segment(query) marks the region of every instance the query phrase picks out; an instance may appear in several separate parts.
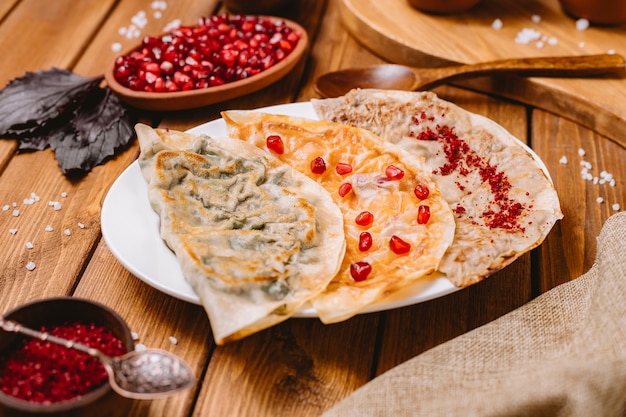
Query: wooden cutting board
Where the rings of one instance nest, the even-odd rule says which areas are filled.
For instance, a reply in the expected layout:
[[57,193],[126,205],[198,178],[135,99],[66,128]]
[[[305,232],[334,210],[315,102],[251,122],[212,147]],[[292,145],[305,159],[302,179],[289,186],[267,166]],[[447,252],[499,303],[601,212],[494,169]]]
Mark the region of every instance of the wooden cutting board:
[[[503,58],[614,53],[626,54],[626,27],[590,27],[584,31],[576,28],[576,20],[563,12],[557,0],[484,0],[470,11],[452,15],[434,15],[421,12],[411,7],[407,0],[340,0],[340,11],[344,25],[351,34],[373,52],[391,62],[415,66],[442,66],[457,63],[472,63]],[[459,83],[463,86],[517,100],[569,118],[626,147],[626,75],[618,77],[602,77],[590,79],[558,78],[525,78],[513,76],[484,77]],[[522,42],[524,32],[536,34],[538,40]],[[502,22],[502,28],[496,29],[493,24],[497,19]]]

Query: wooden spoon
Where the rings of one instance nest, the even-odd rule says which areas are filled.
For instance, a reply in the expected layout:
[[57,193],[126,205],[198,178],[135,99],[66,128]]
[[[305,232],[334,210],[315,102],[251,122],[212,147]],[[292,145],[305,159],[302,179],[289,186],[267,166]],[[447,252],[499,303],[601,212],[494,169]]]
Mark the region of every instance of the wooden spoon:
[[[279,19],[292,29],[302,34],[293,51],[281,61],[267,69],[251,77],[213,87],[185,91],[169,92],[148,92],[132,90],[119,83],[113,75],[115,64],[111,64],[104,74],[105,79],[110,89],[124,102],[134,107],[146,110],[165,111],[181,110],[205,106],[234,98],[257,91],[275,82],[292,70],[307,49],[308,41],[308,36],[304,28],[297,23],[281,17]],[[124,55],[136,50],[138,45],[128,50]]]
[[445,83],[485,75],[491,75],[507,73],[529,76],[572,77],[581,77],[611,73],[623,72],[625,68],[625,62],[622,56],[615,54],[601,54],[599,55],[506,59],[475,64],[460,65],[436,68],[418,68],[392,64],[387,64],[361,68],[346,69],[327,73],[318,78],[315,85],[317,93],[323,97],[336,97],[344,95],[353,88],[367,88],[409,90],[426,90]]

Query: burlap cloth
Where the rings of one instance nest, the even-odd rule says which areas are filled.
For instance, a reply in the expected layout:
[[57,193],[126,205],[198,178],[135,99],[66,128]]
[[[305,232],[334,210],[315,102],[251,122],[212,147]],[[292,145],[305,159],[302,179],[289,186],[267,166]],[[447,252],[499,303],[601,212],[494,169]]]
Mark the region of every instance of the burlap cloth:
[[518,309],[490,323],[425,352],[372,380],[325,413],[322,417],[378,416],[626,416],[626,211],[613,215],[605,224],[598,239],[597,257],[591,269],[581,277],[553,289]]

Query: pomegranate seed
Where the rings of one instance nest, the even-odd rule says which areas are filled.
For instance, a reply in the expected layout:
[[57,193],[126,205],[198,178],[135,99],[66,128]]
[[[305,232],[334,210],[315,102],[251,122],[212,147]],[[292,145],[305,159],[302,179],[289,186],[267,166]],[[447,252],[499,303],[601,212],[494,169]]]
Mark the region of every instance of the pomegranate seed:
[[385,173],[387,177],[388,178],[392,180],[399,180],[403,178],[404,176],[404,171],[401,169],[393,165],[390,165],[386,168]]
[[372,213],[368,211],[363,211],[357,215],[355,219],[355,223],[360,226],[367,226],[373,223],[374,217]]
[[429,188],[421,184],[417,184],[414,190],[415,195],[418,199],[422,200],[426,199],[429,195]]
[[266,138],[266,144],[267,148],[277,154],[282,155],[284,152],[284,144],[280,136],[276,135],[271,135]]
[[357,282],[365,280],[372,270],[372,268],[370,264],[366,262],[360,261],[362,262],[357,262],[350,265],[350,273],[352,278]]
[[179,87],[171,80],[166,80],[165,83],[165,90],[171,92],[180,91]]
[[226,83],[223,79],[217,76],[213,76],[213,75],[209,77],[209,85],[212,86],[217,86],[222,85]]
[[326,169],[326,165],[324,160],[322,157],[318,157],[311,161],[311,171],[315,174],[322,174],[324,173]]
[[159,75],[161,71],[160,65],[154,62],[147,62],[144,67],[145,70],[150,73],[154,74]]
[[339,186],[338,193],[341,197],[343,197],[349,193],[352,189],[352,187],[351,183],[343,183]]
[[409,252],[411,247],[409,243],[403,240],[397,236],[393,235],[390,240],[389,244],[392,251],[397,254],[405,254]]
[[370,249],[372,245],[373,242],[371,234],[368,232],[362,232],[359,237],[359,250],[362,251],[366,251]]
[[336,168],[336,172],[340,175],[344,175],[349,173],[352,172],[353,169],[351,165],[346,163],[341,163],[341,162],[337,164]]
[[430,216],[430,211],[429,206],[425,205],[421,205],[418,207],[418,211],[417,220],[418,224],[427,224],[429,220]]
[[159,66],[160,70],[163,74],[169,75],[173,73],[174,67],[174,66],[171,62],[167,61],[163,61]]

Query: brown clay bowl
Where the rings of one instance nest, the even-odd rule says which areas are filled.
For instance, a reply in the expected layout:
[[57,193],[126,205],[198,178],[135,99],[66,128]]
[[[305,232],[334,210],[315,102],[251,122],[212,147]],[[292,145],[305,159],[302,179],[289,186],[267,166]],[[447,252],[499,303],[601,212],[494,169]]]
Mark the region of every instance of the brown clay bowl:
[[[88,300],[72,297],[56,297],[36,301],[20,306],[4,314],[6,319],[17,321],[32,328],[38,329],[43,325],[56,325],[79,320],[86,322],[92,322],[99,326],[103,326],[111,330],[115,336],[121,340],[129,351],[134,349],[134,344],[131,332],[122,318],[111,309],[101,304]],[[32,416],[40,416],[44,415],[48,417],[64,416],[83,417],[115,417],[125,415],[133,400],[122,397],[113,390],[107,382],[87,394],[72,400],[58,402],[48,405],[22,400],[6,394],[0,391],[0,416],[5,417]],[[0,355],[17,348],[24,336],[0,330]]]
[[[293,69],[307,49],[308,41],[308,36],[304,28],[297,23],[287,19],[269,16],[270,18],[284,21],[287,26],[294,30],[299,31],[302,35],[296,46],[290,54],[281,61],[266,70],[248,78],[213,87],[185,91],[169,92],[145,92],[132,90],[119,83],[113,75],[114,63],[107,69],[104,75],[109,88],[124,102],[132,106],[140,109],[158,111],[168,111],[190,109],[209,105],[228,100],[254,92],[266,87],[282,78]],[[122,55],[126,55],[138,47],[133,47]]]

